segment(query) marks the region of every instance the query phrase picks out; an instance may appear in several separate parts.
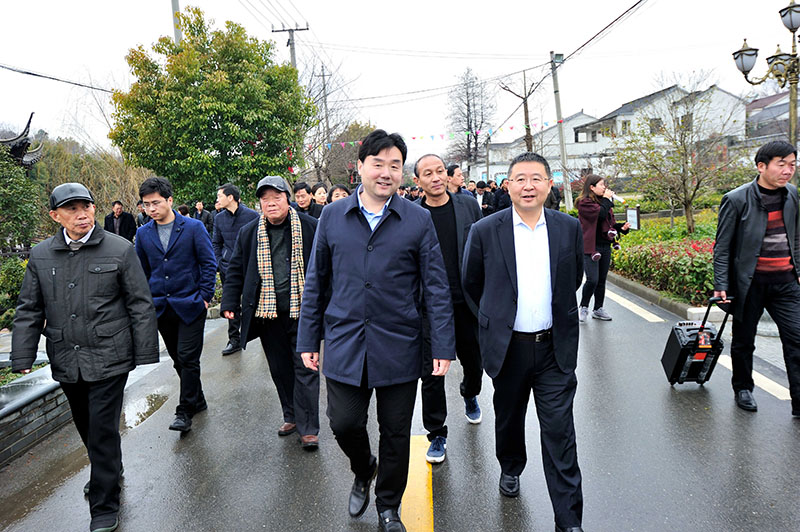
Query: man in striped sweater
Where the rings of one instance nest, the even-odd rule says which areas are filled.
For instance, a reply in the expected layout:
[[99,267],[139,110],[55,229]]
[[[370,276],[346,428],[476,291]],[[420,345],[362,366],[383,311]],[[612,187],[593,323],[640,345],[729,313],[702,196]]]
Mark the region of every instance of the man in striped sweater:
[[733,376],[732,383],[737,406],[748,411],[757,411],[757,403],[752,393],[754,386],[752,377],[754,342],[759,320],[765,308],[777,324],[782,342],[792,401],[792,415],[800,418],[800,246],[798,239],[798,189],[789,182],[795,171],[797,151],[794,146],[784,141],[773,141],[762,146],[756,154],[755,161],[759,175],[756,179],[726,194],[721,200],[714,253],[714,295],[722,297],[725,303],[731,295],[733,319],[731,351]]

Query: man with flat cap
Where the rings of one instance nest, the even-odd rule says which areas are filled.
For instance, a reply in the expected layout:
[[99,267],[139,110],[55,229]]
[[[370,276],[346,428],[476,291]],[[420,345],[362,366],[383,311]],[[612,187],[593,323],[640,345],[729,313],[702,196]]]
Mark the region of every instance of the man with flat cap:
[[78,183],[66,183],[56,187],[50,197],[50,217],[61,226],[57,234],[34,246],[27,265],[14,321],[11,358],[13,372],[28,373],[35,359],[40,334],[44,335],[53,378],[60,383],[70,405],[74,423],[87,449],[91,467],[88,495],[91,515],[90,531],[107,532],[117,529],[120,498],[121,452],[119,428],[124,388],[130,371],[137,365],[159,362],[159,352],[155,310],[145,276],[131,242],[105,231],[95,223],[95,206],[93,197],[86,187]]
[[246,347],[248,340],[260,338],[283,411],[283,423],[278,430],[278,436],[285,436],[297,431],[303,448],[310,451],[318,448],[319,418],[319,373],[304,366],[296,347],[298,321],[305,282],[305,274],[313,246],[317,220],[290,207],[288,186],[282,177],[268,176],[259,181],[256,192],[263,215],[256,220],[250,222],[240,230],[228,267],[220,310],[227,319],[241,318],[242,348]]

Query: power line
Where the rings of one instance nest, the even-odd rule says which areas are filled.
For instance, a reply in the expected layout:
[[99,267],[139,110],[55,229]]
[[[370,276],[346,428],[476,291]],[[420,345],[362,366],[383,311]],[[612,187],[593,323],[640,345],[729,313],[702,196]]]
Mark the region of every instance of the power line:
[[49,75],[39,73],[3,64],[0,63],[0,67],[7,70],[18,73],[55,81],[76,86],[104,92],[111,94],[113,90],[82,83],[64,79]]
[[[527,54],[499,54],[467,52],[441,52],[430,50],[414,50],[383,48],[369,48],[350,45],[331,43],[317,43],[322,47],[335,50],[348,52],[372,54],[430,58],[453,59],[532,59],[534,56]],[[306,43],[303,46],[315,46],[314,44]]]

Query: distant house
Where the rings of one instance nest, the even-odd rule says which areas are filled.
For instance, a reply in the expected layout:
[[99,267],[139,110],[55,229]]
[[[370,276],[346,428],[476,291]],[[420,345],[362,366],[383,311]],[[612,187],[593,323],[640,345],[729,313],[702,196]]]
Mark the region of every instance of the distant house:
[[789,91],[757,99],[749,103],[746,108],[747,118],[747,136],[757,143],[762,143],[777,138],[788,138],[789,130]]

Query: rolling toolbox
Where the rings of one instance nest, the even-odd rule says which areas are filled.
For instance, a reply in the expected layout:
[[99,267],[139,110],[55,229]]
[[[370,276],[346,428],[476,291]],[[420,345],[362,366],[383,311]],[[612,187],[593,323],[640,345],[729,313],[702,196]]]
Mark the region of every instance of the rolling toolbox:
[[[701,323],[694,321],[682,321],[673,326],[662,356],[661,362],[670,385],[677,383],[692,382],[702,384],[709,380],[724,346],[721,336],[726,324],[729,314],[727,310],[719,331],[713,324],[706,323],[713,304],[722,300],[718,297],[713,297],[708,299],[708,306],[704,317]],[[732,300],[732,296],[727,299]]]

